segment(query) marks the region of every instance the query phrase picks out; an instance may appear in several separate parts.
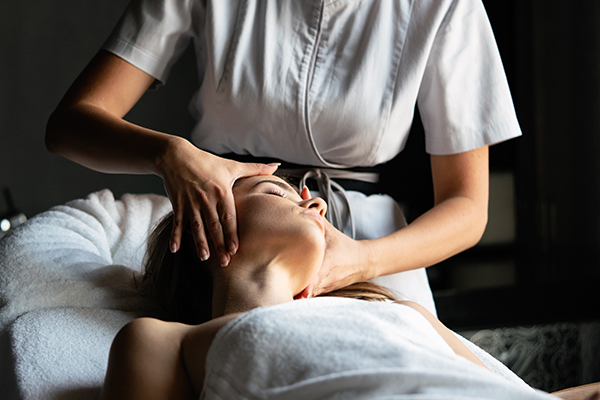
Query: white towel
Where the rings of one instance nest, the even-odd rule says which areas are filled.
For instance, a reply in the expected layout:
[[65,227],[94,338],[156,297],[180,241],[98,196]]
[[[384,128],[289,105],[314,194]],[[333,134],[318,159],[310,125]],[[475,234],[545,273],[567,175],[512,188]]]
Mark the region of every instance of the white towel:
[[532,389],[517,378],[509,380],[456,355],[421,314],[409,307],[391,303],[377,303],[338,298],[315,298],[255,309],[233,320],[219,331],[209,351],[205,384],[202,399],[357,399],[553,399],[550,395]]
[[[167,197],[152,195],[126,195],[117,202],[110,191],[105,190],[54,208],[31,219],[0,241],[0,399],[17,399],[59,398],[64,399],[95,398],[103,380],[110,342],[120,327],[134,317],[149,311],[149,304],[136,293],[132,277],[140,274],[148,232],[160,217],[171,209]],[[443,385],[474,386],[483,382],[508,394],[505,398],[542,398],[514,376],[511,382],[456,357],[415,311],[406,307],[405,313],[380,312],[389,319],[378,322],[379,308],[391,305],[344,299],[310,299],[254,310],[230,323],[219,333],[209,354],[209,372],[206,398],[241,398],[237,393],[247,381],[249,390],[265,390],[276,398],[337,398],[333,392],[352,393],[348,398],[374,398],[373,393],[381,393],[399,382],[432,386],[427,398],[446,398],[430,391]],[[401,370],[401,380],[396,369],[380,374],[391,354],[383,345],[385,338],[405,336],[407,348],[400,351],[406,360],[416,360],[423,354],[435,355],[441,359],[424,358],[418,369]],[[299,376],[300,383],[269,388],[259,387]],[[332,366],[361,366],[360,372],[331,372]],[[399,334],[376,326],[390,327],[397,321],[406,329]],[[455,366],[465,367],[468,374],[452,372]],[[440,372],[434,368],[440,365],[451,366]],[[314,374],[329,371],[323,380]],[[430,348],[418,346],[425,338]],[[485,374],[480,377],[470,376],[472,371]],[[379,365],[375,374],[367,368]],[[359,364],[370,359],[371,365]]]
[[167,197],[155,195],[125,195],[117,202],[109,189],[90,194],[87,198],[76,200],[53,208],[34,217],[0,240],[0,331],[22,314],[33,310],[52,307],[85,307],[137,311],[147,308],[149,303],[137,295],[132,276],[140,273],[146,246],[148,232],[160,217],[170,210],[170,203]]
[[32,311],[17,319],[8,329],[9,342],[4,350],[6,357],[3,361],[5,372],[0,365],[0,398],[4,400],[18,399],[29,400],[57,399],[70,400],[97,400],[105,377],[108,360],[109,349],[118,330],[137,315],[119,311],[88,308],[53,308]]
[[147,235],[159,218],[172,209],[167,197],[155,195],[125,195],[117,201],[109,190],[102,190],[80,199],[53,208],[34,217],[0,240],[0,399],[72,399],[97,398],[105,374],[110,344],[119,329],[128,321],[137,316],[151,312],[150,302],[138,295],[134,283],[134,275],[139,278],[146,249]]

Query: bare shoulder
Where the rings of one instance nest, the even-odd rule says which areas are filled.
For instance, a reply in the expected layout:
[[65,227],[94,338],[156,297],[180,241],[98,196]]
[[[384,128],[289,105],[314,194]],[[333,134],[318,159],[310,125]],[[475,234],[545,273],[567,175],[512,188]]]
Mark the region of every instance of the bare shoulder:
[[135,319],[125,325],[119,333],[126,336],[131,334],[138,335],[147,335],[154,332],[159,334],[170,332],[184,332],[187,330],[192,328],[192,326],[174,322],[165,321],[150,317],[144,317]]
[[203,386],[206,357],[209,348],[217,332],[236,315],[227,315],[200,325],[193,326],[174,322],[168,322],[152,318],[141,318],[131,321],[122,328],[116,336],[111,347],[107,374],[101,394],[101,400],[106,399],[116,400],[125,399],[187,399],[198,398]]
[[206,370],[206,361],[209,350],[218,332],[222,328],[229,322],[241,314],[240,312],[235,314],[231,314],[214,319],[201,325],[195,326],[184,332],[184,336],[182,340],[182,358],[195,392],[199,393],[203,387]]
[[[403,300],[405,301],[398,301],[399,304],[407,306],[415,310],[424,316],[426,320],[428,320],[431,325],[441,334],[442,332],[447,331],[447,328],[440,322],[436,316],[431,313],[428,309],[418,303],[411,301]],[[446,335],[441,335],[444,336]]]
[[413,301],[406,300],[402,300],[397,302],[399,304],[407,306],[414,309],[419,312],[422,313],[425,317],[432,316],[433,316],[425,307]]
[[186,325],[149,318],[141,318],[133,321],[124,326],[116,336],[111,347],[107,374],[101,394],[101,399],[146,399],[162,398],[183,399],[191,398],[195,394],[180,359],[181,344],[186,332],[193,327]]
[[421,313],[429,322],[432,326],[457,355],[461,356],[487,369],[483,362],[478,358],[457,338],[455,334],[451,331],[435,316],[424,307],[416,302],[408,301],[399,301],[398,303],[412,308]]
[[135,333],[136,334],[142,333],[150,329],[159,327],[163,328],[169,325],[170,323],[155,318],[147,317],[139,318],[133,320],[128,323],[120,330],[119,335],[127,335]]
[[175,344],[180,343],[187,331],[193,327],[173,322],[162,321],[158,319],[145,317],[136,319],[125,325],[118,333],[113,343],[113,347],[118,347],[122,346],[131,349],[143,345],[144,347],[151,346],[159,342],[163,345],[167,342]]

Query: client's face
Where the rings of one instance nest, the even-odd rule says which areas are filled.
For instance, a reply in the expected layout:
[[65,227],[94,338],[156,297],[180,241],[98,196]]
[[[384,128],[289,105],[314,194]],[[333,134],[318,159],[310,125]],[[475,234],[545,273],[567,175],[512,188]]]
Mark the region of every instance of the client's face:
[[280,178],[273,176],[256,176],[239,180],[233,190],[236,203],[240,249],[258,262],[268,262],[272,259],[296,269],[305,276],[309,284],[321,266],[325,249],[325,225],[324,216],[326,209],[326,203],[320,198],[309,199],[307,191],[302,193],[303,199],[293,188]]

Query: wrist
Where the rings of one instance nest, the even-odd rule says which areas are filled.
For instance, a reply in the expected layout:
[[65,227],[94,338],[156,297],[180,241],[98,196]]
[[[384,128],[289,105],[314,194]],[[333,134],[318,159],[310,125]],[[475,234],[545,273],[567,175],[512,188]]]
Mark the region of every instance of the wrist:
[[358,256],[359,264],[356,266],[357,278],[356,282],[367,281],[378,276],[376,265],[377,265],[376,254],[373,248],[373,240],[360,240],[356,242],[359,252],[359,258]]
[[152,173],[161,177],[164,178],[170,168],[172,161],[179,158],[185,146],[191,144],[186,139],[173,135],[164,135],[158,139],[157,151],[151,157]]

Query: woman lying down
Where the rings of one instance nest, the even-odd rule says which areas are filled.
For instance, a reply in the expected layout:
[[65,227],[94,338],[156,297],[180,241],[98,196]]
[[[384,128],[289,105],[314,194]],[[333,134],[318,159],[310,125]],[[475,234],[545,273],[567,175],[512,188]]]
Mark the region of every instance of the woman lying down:
[[434,398],[539,399],[555,397],[532,389],[523,383],[495,375],[449,330],[426,309],[411,301],[399,301],[385,289],[370,283],[356,284],[318,298],[293,300],[311,283],[321,265],[326,249],[325,226],[326,205],[321,198],[311,198],[307,188],[299,194],[282,179],[272,176],[255,176],[239,180],[234,188],[241,246],[228,268],[220,268],[216,262],[198,260],[191,235],[178,253],[170,254],[171,216],[167,216],[156,229],[151,240],[143,285],[164,307],[171,322],[148,318],[135,319],[119,332],[112,345],[101,399],[375,399]]

